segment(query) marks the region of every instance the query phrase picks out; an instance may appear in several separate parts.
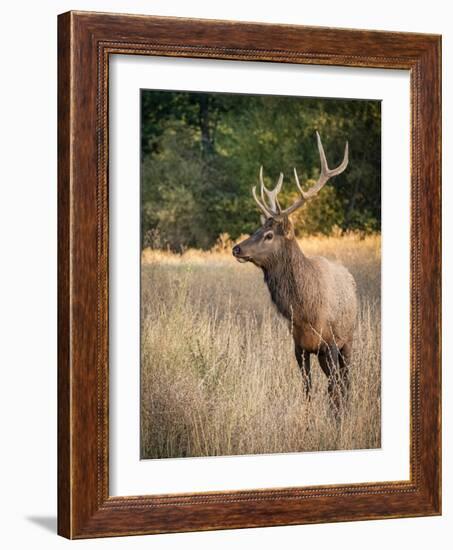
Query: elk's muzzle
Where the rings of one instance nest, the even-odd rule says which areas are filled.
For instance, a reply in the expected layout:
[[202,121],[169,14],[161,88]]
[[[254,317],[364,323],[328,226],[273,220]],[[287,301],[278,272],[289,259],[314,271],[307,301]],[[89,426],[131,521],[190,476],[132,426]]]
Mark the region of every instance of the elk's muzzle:
[[238,245],[237,245],[233,247],[232,252],[233,256],[240,262],[243,263],[248,261],[249,259],[249,257],[248,256],[244,256],[241,247]]

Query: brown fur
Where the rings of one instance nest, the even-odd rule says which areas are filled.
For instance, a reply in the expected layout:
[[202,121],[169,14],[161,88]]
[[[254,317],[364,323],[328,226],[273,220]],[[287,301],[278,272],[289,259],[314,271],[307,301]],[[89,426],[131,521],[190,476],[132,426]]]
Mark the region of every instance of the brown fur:
[[323,257],[306,257],[295,239],[287,239],[279,254],[272,256],[263,268],[265,279],[273,301],[281,314],[290,321],[295,343],[310,353],[316,353],[334,345],[339,349],[352,342],[357,310],[356,286],[352,276],[343,265],[330,261]]
[[[348,382],[348,372],[357,313],[357,298],[355,281],[347,269],[341,264],[322,257],[308,257],[302,252],[294,235],[294,228],[286,216],[278,221],[270,218],[250,237],[235,247],[232,252],[239,261],[250,261],[262,269],[272,299],[280,314],[288,320],[295,344],[295,354],[305,382],[307,394],[311,387],[310,364],[310,353],[318,356],[320,365],[329,380],[328,388],[336,411],[340,409],[341,400],[347,388]],[[271,234],[271,239],[265,238]]]

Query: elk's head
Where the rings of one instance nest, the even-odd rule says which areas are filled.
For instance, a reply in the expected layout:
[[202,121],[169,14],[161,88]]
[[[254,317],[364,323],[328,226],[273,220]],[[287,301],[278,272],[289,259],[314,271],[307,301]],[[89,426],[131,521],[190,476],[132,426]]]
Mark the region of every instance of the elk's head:
[[289,216],[309,199],[316,195],[331,177],[341,174],[346,168],[348,164],[348,143],[346,143],[343,161],[337,168],[329,169],[319,133],[316,131],[318,148],[321,162],[321,172],[318,180],[315,185],[305,192],[303,191],[299,181],[296,169],[294,169],[295,181],[300,194],[300,198],[295,203],[283,210],[278,202],[278,195],[283,185],[283,176],[281,172],[278,182],[273,190],[266,189],[263,179],[263,168],[260,169],[260,199],[257,195],[256,187],[252,187],[252,193],[255,200],[262,213],[262,226],[258,229],[247,239],[234,246],[232,251],[235,258],[240,262],[245,262],[249,261],[260,267],[264,267],[275,257],[279,254],[288,240],[294,239],[294,229]]

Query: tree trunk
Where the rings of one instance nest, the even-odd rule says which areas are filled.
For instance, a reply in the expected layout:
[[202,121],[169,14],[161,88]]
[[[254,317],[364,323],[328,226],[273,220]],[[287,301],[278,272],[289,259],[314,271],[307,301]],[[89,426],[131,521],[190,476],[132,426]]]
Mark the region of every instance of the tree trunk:
[[207,94],[201,94],[199,101],[199,122],[201,134],[201,139],[202,149],[204,154],[213,154],[213,143],[211,134],[210,121],[209,98]]

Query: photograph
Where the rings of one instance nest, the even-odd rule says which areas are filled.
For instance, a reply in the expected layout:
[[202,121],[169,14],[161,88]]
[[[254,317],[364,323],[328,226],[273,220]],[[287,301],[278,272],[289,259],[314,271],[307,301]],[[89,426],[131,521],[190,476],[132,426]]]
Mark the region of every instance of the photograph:
[[372,449],[381,448],[381,101],[361,98],[309,97],[140,89],[141,142],[140,439],[140,459],[157,459]]

